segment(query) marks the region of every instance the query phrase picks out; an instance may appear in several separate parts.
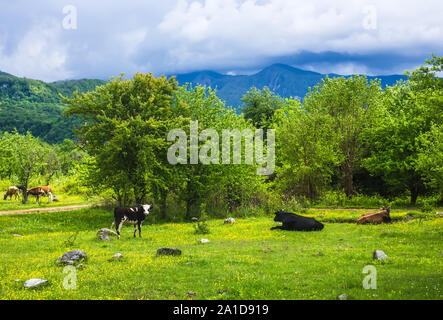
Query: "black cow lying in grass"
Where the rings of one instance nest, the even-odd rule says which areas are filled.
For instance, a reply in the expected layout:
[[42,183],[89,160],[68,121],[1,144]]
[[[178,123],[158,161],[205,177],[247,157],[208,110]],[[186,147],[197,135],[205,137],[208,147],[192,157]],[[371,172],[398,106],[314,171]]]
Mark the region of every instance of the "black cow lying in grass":
[[305,217],[292,213],[285,212],[282,210],[275,212],[276,215],[274,221],[283,223],[282,226],[277,226],[270,229],[272,230],[277,229],[293,231],[319,231],[323,229],[324,225],[313,218]]
[[135,238],[138,225],[139,237],[141,237],[141,225],[149,213],[149,212],[153,207],[153,205],[143,205],[138,207],[132,208],[126,208],[118,207],[114,209],[114,221],[112,224],[113,227],[115,223],[118,239],[120,239],[120,231],[123,223],[134,224],[134,236]]

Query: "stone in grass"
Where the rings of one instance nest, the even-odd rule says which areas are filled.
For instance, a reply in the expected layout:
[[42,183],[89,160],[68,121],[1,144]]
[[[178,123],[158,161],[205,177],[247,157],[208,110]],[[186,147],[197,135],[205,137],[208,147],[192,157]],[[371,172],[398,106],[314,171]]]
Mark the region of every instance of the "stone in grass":
[[209,243],[211,241],[207,239],[200,239],[200,243],[205,244],[205,243]]
[[161,248],[157,250],[157,255],[167,255],[178,256],[182,253],[180,249],[174,248]]
[[196,293],[192,291],[188,291],[187,293],[188,297],[192,299],[194,297],[197,295]]
[[87,258],[87,254],[84,251],[80,250],[73,250],[62,254],[64,255],[56,260],[57,263],[68,264],[72,265],[74,263]]
[[109,237],[106,235],[100,234],[98,237],[98,239],[106,241],[111,241]]
[[379,250],[375,250],[373,253],[373,259],[381,261],[384,261],[388,259],[388,257],[383,251]]
[[341,300],[347,300],[348,298],[349,297],[345,294],[340,294],[342,295],[338,296],[338,299]]
[[97,233],[97,236],[103,235],[108,236],[117,236],[117,233],[112,230],[105,228],[100,229]]
[[40,279],[36,279],[34,278],[29,280],[24,283],[24,288],[34,288],[39,287],[49,282],[47,281],[49,280]]
[[113,259],[122,259],[123,257],[124,256],[120,253],[116,253],[113,257]]
[[228,218],[224,220],[224,224],[233,224],[235,223],[235,219],[231,217]]

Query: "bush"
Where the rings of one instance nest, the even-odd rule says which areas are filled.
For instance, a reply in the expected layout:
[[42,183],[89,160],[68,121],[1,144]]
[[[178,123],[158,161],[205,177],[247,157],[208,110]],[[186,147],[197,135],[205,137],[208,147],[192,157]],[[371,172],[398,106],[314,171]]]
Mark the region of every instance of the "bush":
[[198,223],[194,224],[195,233],[198,234],[208,234],[210,233],[210,229],[207,223],[205,222],[196,222]]

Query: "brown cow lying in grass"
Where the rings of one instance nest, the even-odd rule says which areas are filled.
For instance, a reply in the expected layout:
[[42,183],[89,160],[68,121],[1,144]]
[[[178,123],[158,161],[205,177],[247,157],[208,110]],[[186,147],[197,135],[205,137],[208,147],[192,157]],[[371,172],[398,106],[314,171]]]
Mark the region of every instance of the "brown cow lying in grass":
[[4,200],[6,200],[8,196],[11,201],[12,196],[14,196],[16,201],[19,196],[20,196],[19,188],[16,187],[16,186],[13,186],[9,187],[4,196]]
[[357,224],[368,224],[366,223],[374,224],[378,224],[391,222],[390,211],[390,206],[385,206],[381,208],[381,211],[377,212],[373,212],[365,214],[364,214],[358,219]]

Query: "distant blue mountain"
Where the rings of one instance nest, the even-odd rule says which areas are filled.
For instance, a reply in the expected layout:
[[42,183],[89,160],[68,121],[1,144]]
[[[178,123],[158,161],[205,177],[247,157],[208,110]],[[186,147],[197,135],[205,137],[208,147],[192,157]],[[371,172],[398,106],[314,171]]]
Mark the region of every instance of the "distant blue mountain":
[[[209,86],[217,90],[217,96],[226,102],[226,104],[235,108],[242,105],[241,99],[252,86],[261,89],[266,85],[270,90],[283,97],[297,97],[303,99],[309,89],[318,84],[321,80],[327,76],[332,77],[342,77],[342,75],[334,74],[323,74],[296,68],[283,64],[274,64],[253,75],[241,75],[237,76],[221,74],[213,71],[202,71],[175,75],[180,85],[187,83],[191,83],[197,85]],[[387,75],[385,76],[368,76],[368,80],[380,79],[383,88],[393,85],[398,81],[407,77],[401,75]]]

